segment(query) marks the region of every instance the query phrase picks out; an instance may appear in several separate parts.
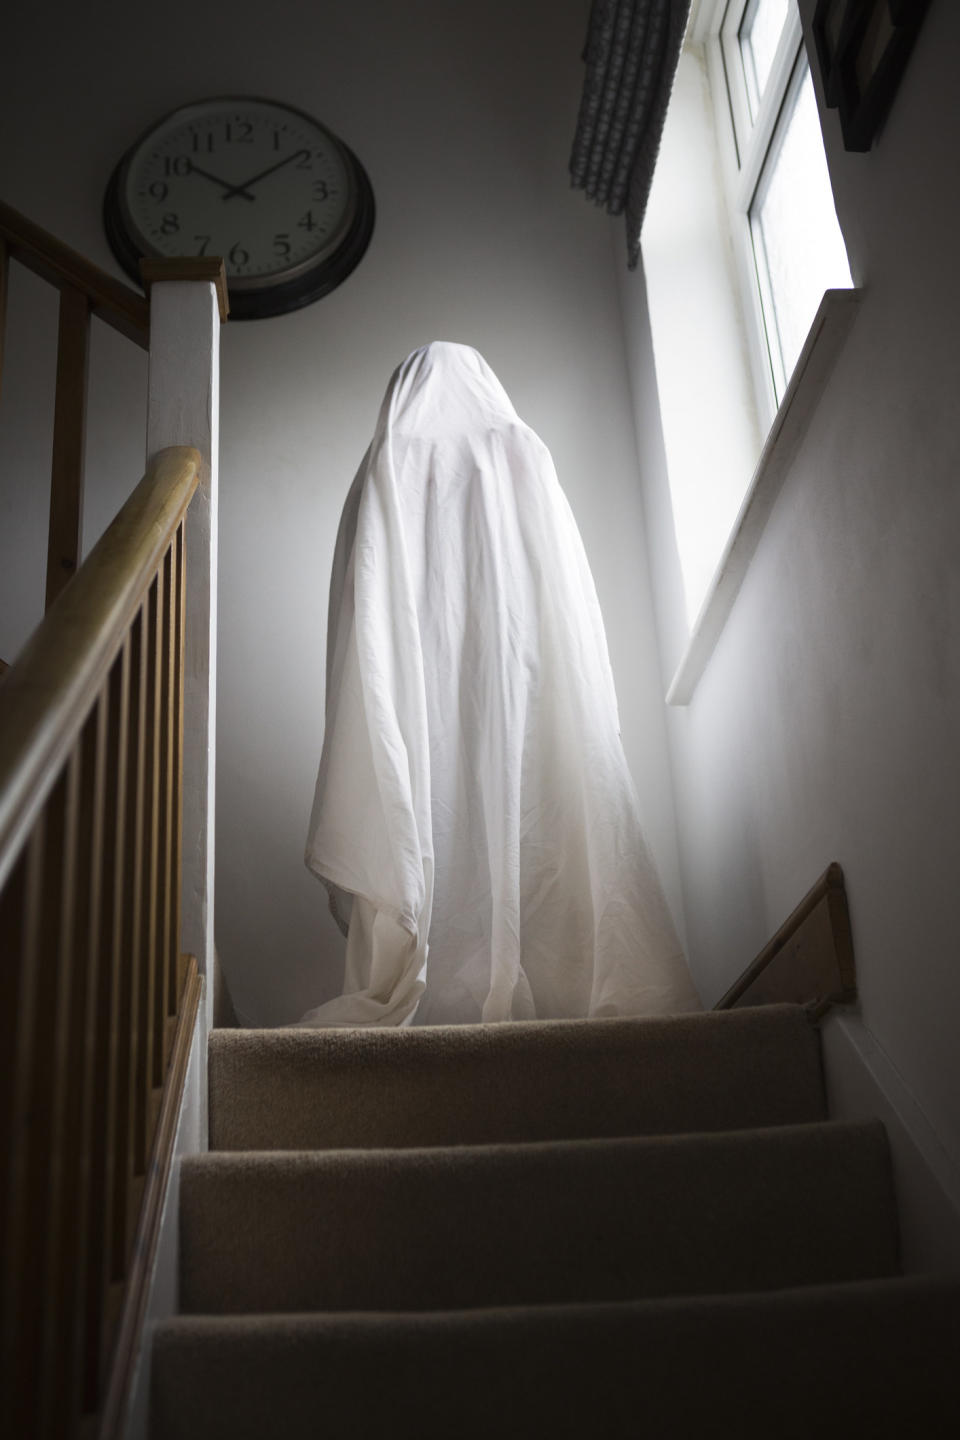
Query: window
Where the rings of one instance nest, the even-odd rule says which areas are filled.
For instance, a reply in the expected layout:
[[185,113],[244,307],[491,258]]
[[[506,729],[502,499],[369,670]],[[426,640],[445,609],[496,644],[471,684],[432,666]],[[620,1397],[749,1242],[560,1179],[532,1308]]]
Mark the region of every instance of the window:
[[744,307],[760,417],[766,429],[779,406],[825,289],[851,287],[852,280],[833,202],[812,81],[795,0],[715,0],[707,50],[730,223]]
[[[796,0],[699,0],[681,53],[642,234],[643,266],[676,551],[683,603],[671,623],[677,636],[698,631],[701,654],[707,619],[716,632],[717,571],[752,482],[761,484],[758,463],[826,289],[851,287],[845,248],[838,226]],[[815,341],[821,358],[838,342],[841,307],[832,307],[831,320]],[[728,574],[722,590],[728,601],[734,591]],[[810,371],[825,376],[823,365]]]

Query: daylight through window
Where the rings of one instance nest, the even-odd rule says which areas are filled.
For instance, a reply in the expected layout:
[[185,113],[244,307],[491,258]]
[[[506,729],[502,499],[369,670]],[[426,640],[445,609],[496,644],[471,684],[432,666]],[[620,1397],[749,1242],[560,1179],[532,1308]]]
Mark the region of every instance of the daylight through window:
[[744,306],[755,321],[754,360],[761,410],[769,422],[785,390],[825,289],[851,287],[852,281],[833,200],[811,76],[803,45],[796,0],[727,0],[718,34],[725,94],[716,108],[719,123],[725,115],[725,145],[728,197],[735,242],[741,247],[740,274],[748,289]]

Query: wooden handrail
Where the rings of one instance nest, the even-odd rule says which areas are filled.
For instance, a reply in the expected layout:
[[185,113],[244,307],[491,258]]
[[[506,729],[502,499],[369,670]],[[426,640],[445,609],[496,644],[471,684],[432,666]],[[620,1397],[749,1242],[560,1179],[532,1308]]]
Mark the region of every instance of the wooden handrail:
[[105,272],[11,207],[0,202],[0,242],[4,242],[8,255],[60,289],[68,288],[80,292],[87,297],[91,313],[146,350],[149,344],[149,305],[147,300],[133,289]]
[[67,592],[53,605],[4,680],[0,719],[0,888],[4,883],[19,849],[74,738],[79,724],[100,690],[130,622],[198,483],[200,455],[194,448],[174,447],[161,453],[99,541]]

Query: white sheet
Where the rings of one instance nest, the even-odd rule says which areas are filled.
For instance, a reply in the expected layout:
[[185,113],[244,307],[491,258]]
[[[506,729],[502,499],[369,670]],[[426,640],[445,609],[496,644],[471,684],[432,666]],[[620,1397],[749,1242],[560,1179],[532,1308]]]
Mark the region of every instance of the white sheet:
[[675,1011],[700,1008],[646,847],[619,735],[616,699],[596,593],[577,528],[545,445],[518,417],[495,375],[475,350],[439,341],[411,354],[390,381],[373,440],[343,507],[331,582],[328,638],[326,727],[306,852],[307,865],[328,885],[335,913],[352,914],[343,995],[305,1014],[304,1025],[435,1023]]

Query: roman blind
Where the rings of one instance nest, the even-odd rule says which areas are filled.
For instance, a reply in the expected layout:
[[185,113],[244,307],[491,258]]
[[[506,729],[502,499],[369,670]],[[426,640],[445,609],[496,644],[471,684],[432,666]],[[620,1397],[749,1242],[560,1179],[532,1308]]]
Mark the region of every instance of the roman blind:
[[628,267],[635,268],[640,254],[640,235],[670,95],[690,8],[690,0],[593,0],[583,58],[587,68],[569,167],[573,185],[612,214],[626,214]]

